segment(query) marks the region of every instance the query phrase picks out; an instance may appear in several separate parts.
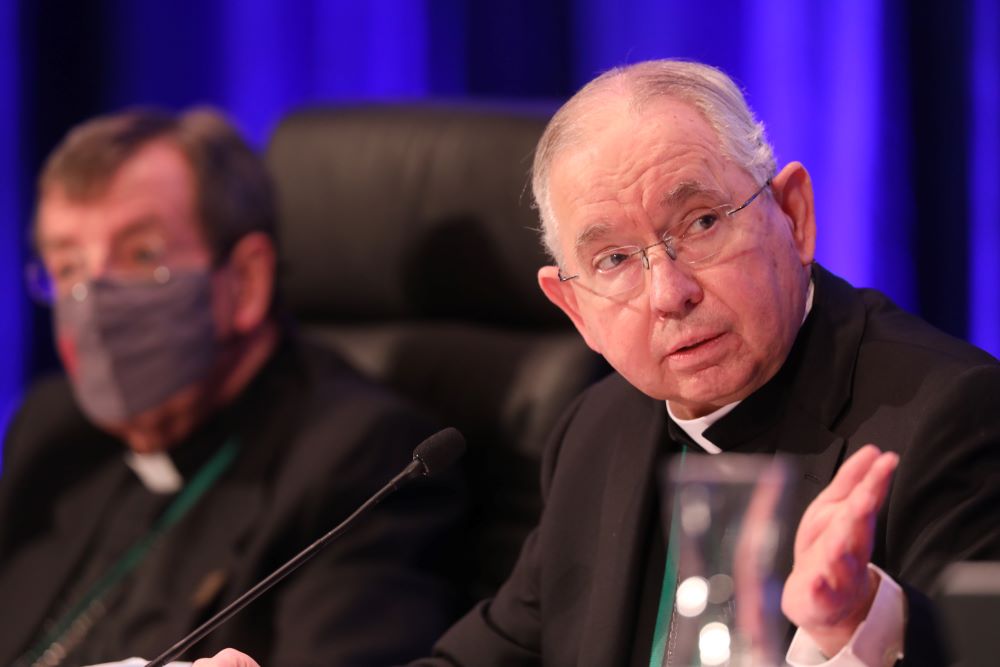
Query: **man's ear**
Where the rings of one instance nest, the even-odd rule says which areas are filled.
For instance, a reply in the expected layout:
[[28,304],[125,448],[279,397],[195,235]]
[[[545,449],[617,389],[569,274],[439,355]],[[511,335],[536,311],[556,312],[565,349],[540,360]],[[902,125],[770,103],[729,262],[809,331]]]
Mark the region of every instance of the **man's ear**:
[[241,334],[250,333],[262,324],[269,316],[275,288],[276,254],[273,241],[263,232],[252,232],[239,240],[230,252],[227,268],[231,275],[231,324],[234,332]]
[[538,274],[539,285],[543,292],[550,301],[557,306],[569,317],[588,346],[599,354],[603,353],[594,337],[590,333],[588,327],[581,313],[574,289],[570,281],[560,281],[559,276],[559,267],[548,265],[539,269]]
[[776,202],[789,221],[794,242],[803,266],[813,262],[815,251],[816,228],[813,191],[810,177],[805,167],[799,162],[790,162],[772,180],[771,188]]

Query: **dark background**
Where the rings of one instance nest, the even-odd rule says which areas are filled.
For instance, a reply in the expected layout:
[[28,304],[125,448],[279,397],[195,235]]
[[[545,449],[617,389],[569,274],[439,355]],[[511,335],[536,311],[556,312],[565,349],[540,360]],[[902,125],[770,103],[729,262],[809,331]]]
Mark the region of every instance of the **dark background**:
[[858,285],[875,286],[944,329],[1000,355],[1000,101],[1000,0],[937,3],[896,0],[743,0],[353,0],[0,0],[0,347],[0,429],[32,376],[54,364],[47,312],[29,303],[23,287],[23,266],[31,251],[25,232],[32,211],[33,179],[44,157],[71,126],[92,115],[142,103],[177,108],[207,103],[225,110],[259,147],[285,112],[302,105],[373,100],[467,99],[559,101],[609,66],[657,57],[683,57],[715,64],[735,77],[766,124],[780,163],[802,160],[813,174],[818,206],[820,261]]

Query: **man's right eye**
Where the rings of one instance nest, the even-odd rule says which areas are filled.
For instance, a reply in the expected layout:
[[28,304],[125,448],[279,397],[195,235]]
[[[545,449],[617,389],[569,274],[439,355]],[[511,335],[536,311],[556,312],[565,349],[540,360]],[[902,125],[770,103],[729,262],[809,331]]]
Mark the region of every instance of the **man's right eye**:
[[76,282],[80,280],[83,273],[81,266],[79,264],[70,262],[60,263],[57,262],[48,267],[47,271],[53,280],[60,284],[68,284]]
[[594,266],[597,271],[602,273],[614,270],[627,262],[635,253],[625,249],[617,249],[607,253],[597,256],[594,261]]

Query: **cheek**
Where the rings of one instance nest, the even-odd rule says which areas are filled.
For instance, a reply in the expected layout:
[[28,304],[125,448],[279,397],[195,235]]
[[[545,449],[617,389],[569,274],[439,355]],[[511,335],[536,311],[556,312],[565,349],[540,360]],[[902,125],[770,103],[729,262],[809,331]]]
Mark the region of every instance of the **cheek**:
[[602,354],[619,349],[629,341],[634,341],[638,330],[642,327],[638,310],[623,305],[619,306],[604,306],[602,303],[601,307],[588,309],[590,314],[586,319],[589,332],[601,348]]
[[648,314],[637,308],[622,307],[611,312],[602,313],[590,319],[588,323],[593,338],[599,346],[599,350],[611,366],[628,378],[635,378],[654,371],[658,364],[651,350],[653,338]]
[[56,344],[57,350],[63,365],[68,374],[72,377],[77,375],[78,361],[75,338],[68,334],[64,333],[59,333],[56,337]]
[[740,336],[748,359],[758,365],[769,367],[780,363],[798,329],[804,312],[798,312],[797,287],[787,280],[785,274],[772,258],[768,258],[765,264],[747,270],[757,272],[746,274],[761,276],[765,278],[754,280],[752,289],[745,281],[742,289],[731,292],[724,299],[731,311],[736,330]]

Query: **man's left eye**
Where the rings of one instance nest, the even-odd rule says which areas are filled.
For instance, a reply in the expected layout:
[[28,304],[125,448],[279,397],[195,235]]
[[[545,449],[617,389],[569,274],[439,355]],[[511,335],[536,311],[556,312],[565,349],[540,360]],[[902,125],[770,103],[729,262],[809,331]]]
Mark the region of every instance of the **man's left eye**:
[[154,249],[150,248],[137,248],[132,253],[132,261],[138,264],[148,265],[159,263],[160,259],[161,253]]

